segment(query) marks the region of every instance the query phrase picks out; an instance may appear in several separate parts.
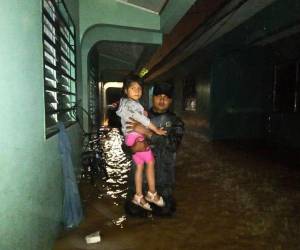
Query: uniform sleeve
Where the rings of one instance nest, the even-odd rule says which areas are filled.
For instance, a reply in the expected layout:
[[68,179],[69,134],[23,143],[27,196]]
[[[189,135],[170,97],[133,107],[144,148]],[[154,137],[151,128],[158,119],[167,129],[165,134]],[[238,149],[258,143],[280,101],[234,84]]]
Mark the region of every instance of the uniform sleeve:
[[180,118],[176,117],[176,119],[169,133],[170,139],[170,143],[175,150],[178,148],[181,143],[184,132],[184,124],[182,120]]

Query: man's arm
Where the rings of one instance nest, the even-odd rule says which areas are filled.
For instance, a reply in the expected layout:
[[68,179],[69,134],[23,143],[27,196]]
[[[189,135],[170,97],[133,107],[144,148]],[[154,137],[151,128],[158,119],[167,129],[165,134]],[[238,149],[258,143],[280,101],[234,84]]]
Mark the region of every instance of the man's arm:
[[126,123],[126,127],[128,131],[134,131],[138,133],[142,134],[146,137],[150,139],[152,137],[153,133],[150,129],[148,129],[144,126],[135,120],[134,119],[130,119],[131,121]]
[[[179,117],[174,117],[171,127],[167,129],[168,132],[166,136],[161,136],[154,133],[137,122],[131,119],[133,121],[127,123],[127,129],[131,130],[144,135],[145,135],[155,147],[157,145],[168,148],[168,150],[175,152],[177,148],[180,144],[183,136],[184,130],[184,124],[181,119],[177,118]],[[137,152],[141,150],[138,150],[134,152]],[[141,147],[141,145],[138,146]]]

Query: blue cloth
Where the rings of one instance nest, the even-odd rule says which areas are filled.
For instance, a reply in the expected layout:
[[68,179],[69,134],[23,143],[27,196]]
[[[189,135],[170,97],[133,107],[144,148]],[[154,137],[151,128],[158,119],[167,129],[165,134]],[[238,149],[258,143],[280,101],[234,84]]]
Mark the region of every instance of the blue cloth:
[[59,150],[61,155],[63,172],[64,180],[64,190],[63,213],[63,222],[66,228],[72,228],[78,226],[81,221],[83,217],[81,202],[75,175],[74,173],[74,169],[71,156],[71,146],[69,138],[67,134],[63,123],[59,123]]

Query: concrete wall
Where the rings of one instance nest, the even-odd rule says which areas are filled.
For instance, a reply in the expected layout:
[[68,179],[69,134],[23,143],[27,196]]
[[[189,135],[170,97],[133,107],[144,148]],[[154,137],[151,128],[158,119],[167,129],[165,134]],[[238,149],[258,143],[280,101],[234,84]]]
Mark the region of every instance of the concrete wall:
[[160,30],[160,16],[153,13],[145,12],[131,6],[125,5],[121,3],[116,1],[106,0],[85,0],[80,2],[80,37],[82,38],[84,34],[87,30],[95,25],[104,25],[124,27],[131,27],[137,29]]
[[[211,84],[210,65],[199,65],[198,71],[192,71],[185,77],[189,77],[193,81],[195,82],[196,111],[185,111],[183,102],[184,102],[182,94],[180,97],[180,105],[178,102],[176,106],[177,108],[181,107],[181,115],[185,123],[187,132],[191,132],[195,134],[195,133],[204,137],[208,139],[211,135],[210,115],[211,111]],[[186,91],[182,85],[182,92]],[[182,78],[183,82],[185,78]]]
[[[300,122],[300,117],[298,113],[291,114],[285,113],[272,113],[272,104],[273,68],[275,62],[300,58],[298,46],[294,41],[294,46],[279,44],[279,50],[274,50],[273,46],[254,46],[255,42],[262,41],[277,32],[282,31],[291,25],[295,24],[298,19],[300,8],[300,3],[296,0],[278,0],[235,29],[223,36],[208,47],[199,51],[164,76],[167,79],[172,79],[179,91],[186,76],[196,78],[197,112],[181,112],[187,125],[196,129],[199,133],[203,133],[203,126],[208,128],[206,135],[213,139],[265,139],[278,145],[282,144],[287,146],[300,147],[298,129]],[[176,98],[176,110],[180,111],[181,102],[180,98]]]
[[[42,40],[42,2],[38,0],[19,1],[15,0],[2,0],[0,11],[0,24],[2,41],[0,45],[0,80],[0,96],[1,113],[0,134],[0,165],[1,169],[0,186],[0,239],[0,250],[34,250],[51,249],[61,223],[62,213],[62,174],[60,156],[58,150],[57,135],[45,140],[44,96]],[[73,153],[78,155],[80,138],[78,126],[74,125],[68,129],[73,146]],[[74,157],[74,162],[78,164],[78,158]],[[74,4],[78,1],[72,1],[70,5]]]
[[266,61],[263,50],[256,49],[249,50],[230,54],[221,58],[217,58],[213,66],[212,77],[212,113],[211,117],[212,131],[212,138],[217,139],[255,139],[264,137],[264,118],[267,111],[267,98],[270,84],[266,84],[264,77],[266,70]]
[[[206,138],[210,138],[211,131],[210,130],[211,97],[211,63],[207,62],[203,63],[203,60],[199,60],[199,55],[194,55],[183,63],[177,66],[171,71],[160,80],[170,82],[174,85],[174,90],[175,90],[173,98],[172,110],[184,120],[187,134],[189,132],[203,136]],[[194,83],[195,85],[196,108],[196,111],[185,111],[184,106],[184,94],[186,91],[190,91],[188,86],[185,85],[187,80],[190,83]],[[187,87],[189,89],[184,89]]]
[[182,115],[183,109],[183,99],[182,101],[183,95],[183,86],[182,82],[183,80],[179,77],[174,79],[173,78],[174,90],[174,94],[172,102],[173,102],[172,105],[173,110],[178,116]]
[[[300,3],[296,0],[279,0],[265,9],[243,24],[217,41],[209,49],[215,53],[213,66],[212,107],[213,138],[260,138],[266,139],[276,144],[283,144],[287,146],[300,147],[297,125],[300,121],[299,114],[290,114],[284,113],[276,114],[272,112],[272,103],[273,65],[279,61],[292,60],[282,53],[274,50],[272,46],[252,46],[257,42],[262,41],[275,33],[286,29],[297,22],[300,9]],[[297,53],[297,49],[291,49],[282,45],[282,49],[293,55]]]
[[[185,69],[180,72],[177,67],[173,72],[179,72],[173,79],[176,91],[174,103],[175,111],[183,117],[188,131],[199,134],[208,139],[230,139],[261,138],[264,134],[264,119],[267,107],[265,98],[270,90],[270,84],[266,84],[265,77],[266,69],[266,56],[259,50],[248,51],[232,53],[218,57],[215,57],[213,62],[207,60],[204,64],[199,55],[194,55],[180,67]],[[184,92],[184,82],[186,78],[192,79],[191,82],[195,82],[196,100],[197,104],[196,111],[183,111],[183,105],[182,94],[177,93],[181,91]]]

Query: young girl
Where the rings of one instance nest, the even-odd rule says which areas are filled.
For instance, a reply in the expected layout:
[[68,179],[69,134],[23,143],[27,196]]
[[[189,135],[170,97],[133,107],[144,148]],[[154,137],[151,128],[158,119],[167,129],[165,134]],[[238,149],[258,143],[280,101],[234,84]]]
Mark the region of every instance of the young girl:
[[[132,118],[159,135],[166,135],[166,131],[161,128],[157,128],[154,124],[151,123],[143,107],[139,102],[142,95],[142,80],[137,76],[130,76],[125,79],[123,85],[123,97],[120,101],[119,107],[116,113],[121,118],[122,130],[125,137],[125,144],[130,147],[134,145],[137,141],[141,141],[145,140],[144,136],[135,132],[131,132],[126,129],[127,123]],[[136,192],[132,201],[135,204],[147,210],[152,210],[148,202],[154,203],[158,206],[163,207],[165,204],[162,197],[157,194],[155,186],[155,173],[154,166],[155,162],[153,154],[150,147],[146,151],[133,153],[133,160],[136,165],[135,180],[135,186]],[[144,198],[142,191],[143,174],[144,164],[147,163],[146,174],[149,190]]]

